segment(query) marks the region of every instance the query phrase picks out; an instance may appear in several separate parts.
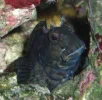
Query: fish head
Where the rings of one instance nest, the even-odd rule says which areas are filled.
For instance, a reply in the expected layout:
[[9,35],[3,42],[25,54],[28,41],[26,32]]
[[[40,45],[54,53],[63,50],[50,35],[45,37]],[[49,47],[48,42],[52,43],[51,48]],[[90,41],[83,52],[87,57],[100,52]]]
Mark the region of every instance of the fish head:
[[67,23],[68,24],[64,24],[60,27],[55,27],[49,30],[47,38],[48,38],[48,42],[47,41],[43,43],[45,44],[49,43],[48,44],[47,46],[45,45],[46,46],[42,45],[44,46],[42,50],[41,48],[41,52],[40,55],[44,63],[47,63],[49,65],[55,66],[59,67],[57,66],[61,67],[63,65],[60,65],[61,63],[68,62],[68,61],[70,58],[70,54],[74,52],[74,51],[78,49],[82,46],[83,46],[84,43],[79,39],[78,38],[75,33],[74,30],[73,26],[72,25]]

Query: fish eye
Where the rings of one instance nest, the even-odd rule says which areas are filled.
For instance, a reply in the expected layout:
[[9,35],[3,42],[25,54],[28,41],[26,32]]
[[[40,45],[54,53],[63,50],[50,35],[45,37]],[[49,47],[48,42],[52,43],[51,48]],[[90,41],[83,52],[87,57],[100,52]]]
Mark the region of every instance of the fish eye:
[[59,38],[59,34],[56,32],[52,33],[50,33],[49,36],[50,41],[57,41]]

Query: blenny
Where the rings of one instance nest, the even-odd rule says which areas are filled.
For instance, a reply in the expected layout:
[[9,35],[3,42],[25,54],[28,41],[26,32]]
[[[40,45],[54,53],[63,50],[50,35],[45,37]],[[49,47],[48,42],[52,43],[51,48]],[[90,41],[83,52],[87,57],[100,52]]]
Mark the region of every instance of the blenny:
[[53,27],[49,30],[46,29],[46,22],[44,21],[40,21],[42,22],[39,22],[32,32],[29,39],[27,46],[27,51],[25,55],[17,59],[18,60],[19,60],[18,64],[16,65],[17,75],[17,80],[18,84],[38,84],[41,86],[47,86],[51,92],[58,85],[63,83],[68,80],[72,77],[74,77],[76,72],[77,72],[79,67],[84,67],[82,66],[81,65],[81,59],[82,55],[86,48],[85,43],[81,40],[78,37],[75,33],[73,26],[69,23],[64,23],[59,27]]

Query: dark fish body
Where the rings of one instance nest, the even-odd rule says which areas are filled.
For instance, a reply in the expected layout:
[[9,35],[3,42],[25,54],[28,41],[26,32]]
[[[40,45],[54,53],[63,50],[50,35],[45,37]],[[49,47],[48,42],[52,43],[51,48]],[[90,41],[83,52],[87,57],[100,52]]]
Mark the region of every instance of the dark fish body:
[[73,26],[67,23],[68,24],[62,24],[62,26],[58,27],[51,28],[50,30],[46,30],[46,23],[42,21],[35,27],[29,39],[27,51],[25,55],[23,57],[19,58],[19,62],[20,61],[16,68],[17,70],[17,78],[18,84],[27,84],[31,83],[38,84],[42,86],[46,85],[50,90],[53,90],[57,85],[62,83],[68,80],[76,74],[80,66],[82,67],[81,64],[81,60],[83,53],[84,51],[85,53],[86,45],[86,44],[77,37],[79,36],[76,36]]

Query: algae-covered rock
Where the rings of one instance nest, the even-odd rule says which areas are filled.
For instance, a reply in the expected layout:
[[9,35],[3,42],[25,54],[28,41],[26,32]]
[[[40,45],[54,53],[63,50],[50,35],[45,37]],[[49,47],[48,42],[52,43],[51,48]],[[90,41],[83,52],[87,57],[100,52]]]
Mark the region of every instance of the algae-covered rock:
[[65,83],[60,86],[59,86],[53,91],[53,95],[56,95],[58,99],[59,98],[61,100],[66,100],[71,97],[74,99],[72,100],[78,100],[79,99],[79,95],[78,84],[80,81],[80,76],[77,76],[73,79],[69,80]]
[[19,27],[9,33],[6,37],[1,40],[3,41],[0,41],[0,53],[1,51],[0,56],[0,67],[1,73],[7,66],[8,65],[16,59],[21,56],[23,51],[24,45],[27,39],[37,23],[37,21],[29,21],[29,22],[22,24],[23,25]]
[[[0,76],[0,100],[40,100],[38,99],[42,100],[46,100],[45,94],[49,94],[49,91],[45,88],[35,85],[18,85],[17,82],[16,75],[17,74],[13,73],[10,74],[7,73],[2,76]],[[41,99],[42,98],[44,99]]]
[[14,73],[12,73],[8,75],[8,73],[6,76],[6,72],[4,75],[0,75],[0,93],[5,91],[6,90],[7,90],[15,86],[16,84],[17,86],[16,74]]
[[90,7],[89,12],[89,19],[93,19],[95,21],[90,24],[94,23],[93,24],[92,26],[93,26],[96,33],[102,34],[102,16],[101,18],[102,14],[102,10],[101,12],[102,8],[102,4],[101,0],[90,0],[90,2],[89,9]]
[[36,20],[37,16],[37,14],[36,9],[34,5],[29,6],[31,7],[21,8],[23,9],[19,8],[14,8],[10,5],[6,5],[5,2],[5,0],[0,0],[0,37],[2,37],[9,33],[10,31],[24,23],[29,21],[30,20]]
[[[74,78],[59,86],[51,93],[49,91],[46,87],[41,87],[37,85],[32,84],[28,85],[19,85],[17,84],[16,73],[8,73],[0,74],[0,100],[100,100],[102,99],[101,94],[102,96],[102,67],[101,65],[96,67],[94,66],[95,62],[97,59],[97,53],[94,53],[94,54],[90,52],[89,55],[90,64],[86,70],[84,70],[85,74],[83,74],[83,72],[79,75],[78,75]],[[24,49],[24,44],[33,29],[37,23],[37,21],[30,21],[26,23],[25,23],[21,26],[13,31],[0,42],[0,72],[4,72],[3,71],[9,64],[22,55],[23,47]],[[101,34],[102,34],[102,27],[101,29],[102,23],[102,17],[101,19],[102,14],[101,9],[102,9],[102,5],[101,0],[91,0],[93,13],[93,16],[95,20],[95,32]],[[91,39],[91,44],[90,42],[91,47],[89,48],[94,49],[96,46]],[[90,83],[90,76],[92,80],[94,74],[95,80]],[[93,69],[94,73],[93,75],[90,71],[90,70],[92,71]],[[83,91],[82,95],[80,91],[81,88]],[[89,19],[91,18],[90,15],[90,10],[89,13]],[[3,8],[5,6],[0,6],[0,8]],[[1,28],[5,23],[0,26]],[[89,72],[91,73],[88,73]],[[81,83],[83,84],[80,84]]]
[[102,98],[101,94],[102,96],[102,85],[100,85],[96,82],[94,82],[91,87],[87,90],[83,96],[82,100],[95,100],[93,99],[97,100],[101,100]]

